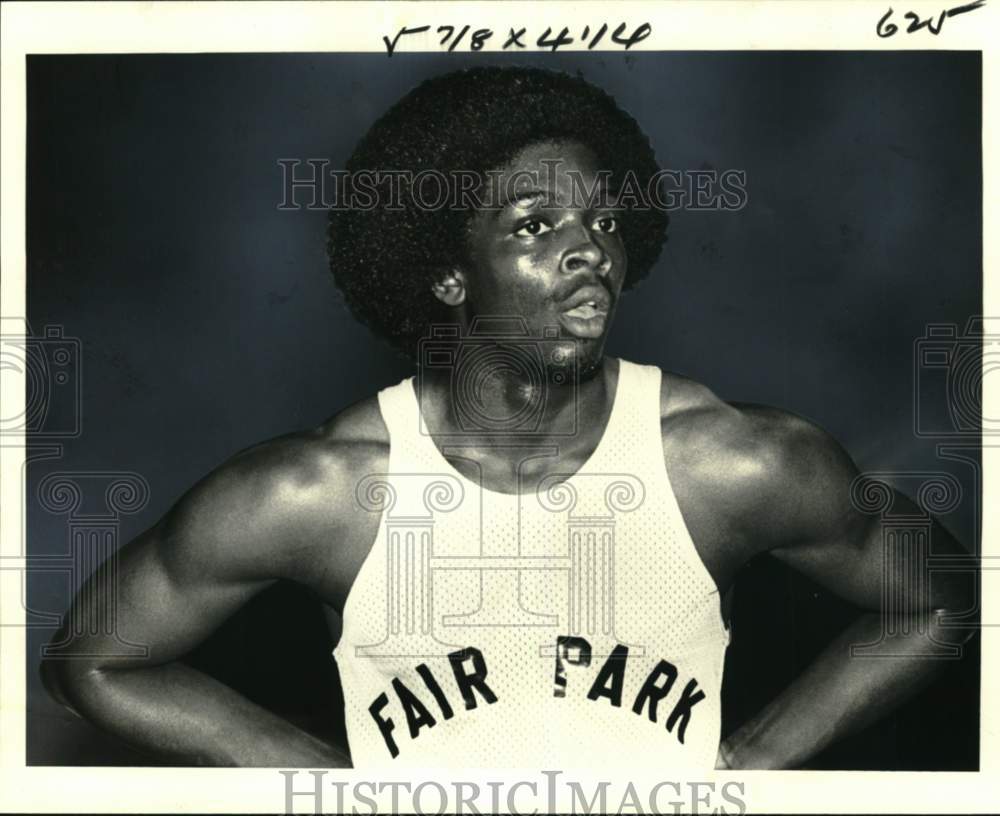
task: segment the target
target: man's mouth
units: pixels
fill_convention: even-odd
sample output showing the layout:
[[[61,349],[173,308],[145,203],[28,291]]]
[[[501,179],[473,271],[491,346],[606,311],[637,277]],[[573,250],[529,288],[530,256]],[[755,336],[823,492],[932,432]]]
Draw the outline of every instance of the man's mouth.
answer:
[[[596,339],[603,335],[607,325],[610,309],[610,301],[605,292],[595,293],[582,292],[570,300],[571,305],[560,313],[560,322],[567,332],[576,337],[584,339]]]
[[[607,309],[599,304],[595,301],[588,301],[562,313],[571,317],[584,320],[590,320],[598,316],[603,317],[607,317]]]

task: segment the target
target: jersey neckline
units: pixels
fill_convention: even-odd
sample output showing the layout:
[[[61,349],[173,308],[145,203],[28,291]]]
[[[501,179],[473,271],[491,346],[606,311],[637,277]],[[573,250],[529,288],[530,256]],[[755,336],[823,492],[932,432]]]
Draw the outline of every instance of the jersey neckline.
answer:
[[[586,474],[599,459],[621,420],[623,390],[622,381],[630,364],[623,359],[615,358],[618,364],[618,371],[614,387],[614,395],[611,409],[597,445],[580,467],[571,474],[563,481],[572,483],[578,475]],[[428,453],[434,456],[449,474],[459,479],[464,484],[503,501],[515,502],[526,496],[534,495],[532,491],[511,493],[495,490],[475,481],[459,471],[445,456],[434,440],[433,435],[420,433],[416,436],[429,447]],[[407,400],[411,402],[422,427],[426,427],[416,390],[416,378],[411,376],[404,391]]]

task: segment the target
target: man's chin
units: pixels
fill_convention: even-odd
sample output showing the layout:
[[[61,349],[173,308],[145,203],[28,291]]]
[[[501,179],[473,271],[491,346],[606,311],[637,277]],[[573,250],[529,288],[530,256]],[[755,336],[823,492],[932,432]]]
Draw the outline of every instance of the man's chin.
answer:
[[[582,383],[594,378],[602,371],[604,361],[603,346],[603,338],[596,340],[581,340],[573,338],[564,338],[568,342],[563,346],[564,340],[560,340],[560,357],[563,364],[549,366],[549,381],[554,384],[575,382]]]

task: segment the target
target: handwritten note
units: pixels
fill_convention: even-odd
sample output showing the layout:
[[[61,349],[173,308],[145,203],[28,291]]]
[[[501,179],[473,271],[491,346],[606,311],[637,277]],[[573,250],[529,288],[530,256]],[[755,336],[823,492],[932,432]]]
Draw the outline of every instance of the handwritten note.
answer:
[[[925,29],[936,36],[941,32],[945,19],[975,10],[985,5],[986,0],[978,0],[974,2],[939,12],[936,16],[932,16],[922,20],[919,15],[911,11],[906,12],[903,17],[911,22],[905,29],[905,33],[910,34]],[[896,34],[899,28],[892,20],[895,11],[890,7],[886,13],[880,18],[876,26],[876,34],[882,38],[887,38]]]
[[[585,25],[573,28],[564,25],[558,32],[550,26],[538,34],[530,33],[527,27],[511,28],[494,41],[493,49],[499,46],[497,50],[526,49],[530,45],[553,52],[577,43],[585,44],[587,50],[592,50],[602,43],[628,49],[647,38],[653,32],[650,23],[646,22],[631,27],[626,23],[620,23],[613,30],[608,22],[593,26]],[[482,50],[496,33],[490,28],[479,28],[472,30],[470,25],[441,25],[432,30],[440,49],[451,52],[461,48],[476,51]],[[432,31],[430,24],[410,27],[402,27],[392,36],[382,36],[389,58],[393,55],[404,37],[422,34]]]

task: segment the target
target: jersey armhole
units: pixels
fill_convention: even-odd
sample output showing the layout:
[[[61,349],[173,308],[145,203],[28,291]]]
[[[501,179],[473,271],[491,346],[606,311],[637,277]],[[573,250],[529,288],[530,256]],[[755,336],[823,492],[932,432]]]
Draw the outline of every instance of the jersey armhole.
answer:
[[[673,517],[676,526],[682,533],[684,557],[700,577],[705,589],[706,594],[714,596],[717,622],[726,646],[731,643],[731,628],[727,625],[722,609],[722,595],[718,585],[701,556],[677,500],[666,459],[663,452],[662,429],[661,395],[663,387],[663,372],[657,367],[653,367],[656,373],[654,379],[655,384],[654,388],[659,448],[657,459],[659,464],[657,471],[663,478],[670,513]]]

